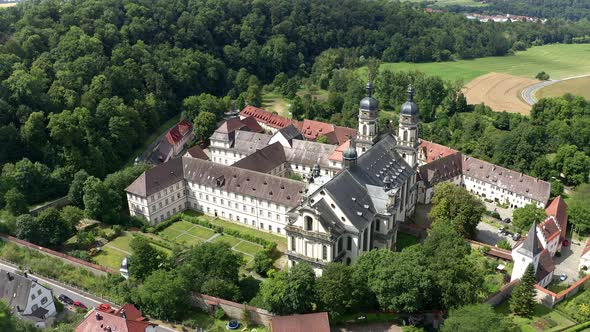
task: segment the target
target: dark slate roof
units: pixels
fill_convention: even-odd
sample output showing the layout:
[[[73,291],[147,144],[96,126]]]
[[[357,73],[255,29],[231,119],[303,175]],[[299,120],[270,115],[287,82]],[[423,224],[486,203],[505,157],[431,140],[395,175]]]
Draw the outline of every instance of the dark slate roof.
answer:
[[[393,186],[398,186],[404,183],[415,172],[396,151],[396,143],[395,139],[392,135],[388,134],[382,137],[376,144],[358,158],[357,167],[350,170],[358,182],[377,186],[383,186],[383,180],[387,175],[391,180]]]
[[[518,250],[518,252],[528,257],[534,257],[538,255],[543,249],[542,245],[539,240],[537,236],[537,226],[536,222],[533,222],[522,245]]]
[[[1,298],[8,302],[8,306],[15,311],[17,306],[22,310],[26,308],[32,283],[32,281],[26,277],[4,270],[0,270],[0,298]]]
[[[234,163],[232,166],[263,173],[268,173],[277,167],[286,162],[285,152],[283,147],[280,142],[276,142],[259,150]]]
[[[188,181],[212,187],[222,187],[225,191],[254,197],[291,207],[295,207],[300,202],[300,196],[306,187],[304,182],[292,180],[285,178],[230,166],[223,165],[212,162],[199,159],[187,158],[182,158],[184,170],[184,178]],[[218,185],[219,181],[223,184]]]
[[[155,165],[162,163],[167,161],[169,156],[171,156],[172,148],[173,148],[171,144],[169,143],[167,139],[161,139],[157,146],[156,147],[149,156],[148,158],[148,162]]]
[[[327,228],[331,228],[333,233],[339,234],[343,232],[344,229],[338,217],[332,208],[328,204],[324,199],[322,199],[312,206],[313,208],[318,211],[319,215],[319,219],[323,226]]]
[[[373,111],[377,111],[379,106],[379,103],[375,98],[368,96],[364,98],[361,101],[359,106],[361,110]]]
[[[345,169],[322,187],[332,198],[357,230],[361,231],[365,229],[370,222],[374,219],[375,211],[372,200],[365,186],[358,182],[349,170]]]
[[[433,161],[420,167],[419,170],[420,179],[428,186],[433,186],[438,183],[449,180],[462,174],[462,157],[460,153],[455,153]]]
[[[130,185],[125,189],[129,193],[144,197],[146,197],[166,188],[173,184],[183,180],[184,179],[183,170],[183,158],[176,158],[147,170],[143,173]]]
[[[305,140],[301,132],[292,124],[289,125],[283,128],[278,131],[285,139],[289,141],[290,144],[293,139],[301,140]]]
[[[33,311],[33,312],[29,315],[40,319],[44,319],[45,315],[49,312],[48,310],[42,307],[38,307],[37,309]]]
[[[242,131],[237,131],[235,135],[234,148],[236,150],[247,155],[253,153],[258,150],[268,145],[268,143],[272,137],[272,135],[261,133],[250,132]]]

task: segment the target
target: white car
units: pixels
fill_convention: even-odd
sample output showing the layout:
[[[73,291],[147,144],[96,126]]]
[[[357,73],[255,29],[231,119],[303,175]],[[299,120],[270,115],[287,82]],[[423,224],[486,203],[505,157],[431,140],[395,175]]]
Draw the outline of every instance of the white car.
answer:
[[[561,281],[565,281],[567,279],[567,275],[568,274],[564,273],[560,275],[559,280]]]

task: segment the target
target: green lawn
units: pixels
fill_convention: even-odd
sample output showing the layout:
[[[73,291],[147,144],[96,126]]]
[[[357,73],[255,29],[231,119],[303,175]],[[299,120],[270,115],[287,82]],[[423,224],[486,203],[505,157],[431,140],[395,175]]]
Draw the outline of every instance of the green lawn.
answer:
[[[570,285],[566,284],[568,283],[554,281],[549,285],[548,290],[549,290],[557,294],[564,290],[566,290]]]
[[[213,240],[213,242],[223,242],[227,243],[230,247],[233,247],[238,244],[242,240],[232,236],[223,234]]]
[[[416,63],[385,63],[381,65],[381,70],[387,69],[395,71],[418,70],[430,75],[435,75],[449,81],[462,80],[466,83],[479,76],[492,72],[503,73],[530,78],[534,78],[538,72],[545,71],[554,79],[558,79],[590,73],[590,44],[553,44],[534,47],[511,56],[489,57],[470,60],[460,60],[452,62]],[[366,77],[368,67],[358,69],[362,76]]]
[[[273,112],[275,112],[280,115],[287,118],[291,118],[289,109],[290,105],[290,101],[284,97],[280,94],[273,92],[267,93],[262,96],[263,99],[261,107],[266,110]]]
[[[397,235],[397,240],[396,247],[398,251],[404,250],[403,249],[413,245],[419,244],[419,239],[416,237],[409,234],[398,232]]]
[[[116,271],[118,271],[120,267],[122,260],[126,257],[123,253],[114,249],[106,247],[102,247],[100,253],[96,255],[93,259],[96,263],[96,264],[110,268]]]
[[[234,249],[251,255],[254,256],[255,254],[263,249],[263,247],[257,244],[245,241],[240,242],[242,243],[237,244],[234,248]]]
[[[203,242],[201,239],[196,237],[189,234],[182,234],[175,239],[174,242],[181,244],[186,244],[184,245],[190,246],[199,244]]]
[[[194,227],[194,224],[191,223],[186,221],[180,221],[175,223],[169,227],[167,228],[171,228],[180,231],[186,231]]]
[[[537,332],[538,330],[547,331],[558,331],[577,324],[564,316],[556,310],[552,310],[540,304],[536,304],[534,310],[533,317],[529,318],[514,316],[510,314],[509,301],[505,301],[500,305],[495,308],[495,311],[504,315],[511,317],[514,322],[521,328],[521,331],[528,332]],[[537,330],[534,326],[540,327]]]
[[[130,247],[130,242],[133,238],[133,234],[127,234],[120,236],[113,240],[113,241],[109,242],[109,245],[111,245],[125,251],[130,252],[132,251]]]
[[[243,234],[247,234],[265,239],[269,241],[277,243],[279,245],[283,244],[285,247],[287,242],[286,238],[276,235],[268,233],[237,224],[219,219],[216,218],[209,221],[213,224],[224,227],[226,229],[231,229],[239,231]]]
[[[196,225],[192,225],[194,226],[186,232],[191,235],[196,236],[204,240],[208,239],[215,234],[215,232],[211,230],[201,226]]]

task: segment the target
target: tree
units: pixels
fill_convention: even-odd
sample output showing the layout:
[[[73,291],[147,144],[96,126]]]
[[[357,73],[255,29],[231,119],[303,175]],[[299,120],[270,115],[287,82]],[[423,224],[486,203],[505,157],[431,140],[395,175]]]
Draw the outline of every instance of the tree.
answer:
[[[161,319],[170,320],[179,320],[191,308],[190,303],[190,292],[188,292],[190,282],[181,275],[173,271],[167,271],[159,269],[153,272],[145,279],[142,285],[134,290],[132,294],[133,301],[138,304],[142,311],[148,315]]]
[[[329,263],[324,269],[321,277],[317,279],[316,288],[320,310],[324,310],[328,312],[333,320],[348,312],[354,312],[358,305],[358,298],[354,297],[356,285],[353,283],[352,274],[353,268],[340,263]]]
[[[588,233],[590,230],[590,207],[586,204],[575,201],[571,206],[568,211],[568,219],[574,226],[574,230],[578,232],[584,233]]]
[[[82,218],[84,218],[84,211],[77,207],[73,206],[65,206],[65,207],[61,209],[60,214],[61,218],[67,226],[69,230],[70,229],[74,230]]]
[[[84,184],[87,179],[90,175],[84,170],[80,170],[75,174],[70,186],[67,197],[70,203],[75,206],[82,208],[84,208],[83,196],[84,194]]]
[[[240,291],[239,287],[235,284],[226,281],[222,279],[207,279],[203,284],[201,288],[201,293],[233,301],[238,301],[240,296]]]
[[[260,293],[262,300],[271,312],[279,315],[300,314],[311,312],[315,298],[315,275],[311,267],[304,263],[299,263],[291,268],[288,272],[284,271],[279,272],[264,281],[261,286]]]
[[[109,223],[115,223],[118,219],[118,211],[120,206],[118,204],[118,193],[108,187],[96,177],[91,176],[84,182],[83,195],[83,200],[85,208],[85,213],[88,218],[99,220]]]
[[[520,283],[514,289],[510,301],[510,308],[512,313],[519,316],[530,317],[534,311],[536,291],[534,285],[537,283],[533,264],[529,264],[525,271]]]
[[[13,188],[8,190],[4,196],[5,206],[7,211],[8,211],[14,215],[19,215],[28,212],[28,205],[25,197],[17,188]]]
[[[205,141],[212,135],[216,128],[216,118],[215,114],[206,111],[200,113],[193,121],[194,129],[195,136],[201,141]]]
[[[44,246],[50,245],[53,246],[59,245],[66,241],[74,230],[67,225],[61,217],[59,211],[55,208],[51,207],[42,211],[37,218],[39,237],[37,244]]]
[[[254,257],[254,268],[257,273],[264,275],[266,275],[269,269],[270,270],[271,269],[273,265],[273,261],[269,254],[271,254],[266,250],[262,250],[258,252],[257,252],[255,256]]]
[[[380,262],[370,275],[369,284],[370,289],[374,292],[382,310],[391,310],[407,312],[416,312],[429,308],[433,291],[433,278],[425,255],[420,247],[414,246],[394,254],[392,262]]]
[[[449,312],[449,316],[444,322],[441,332],[477,332],[481,331],[500,332],[509,332],[517,330],[513,323],[500,314],[494,312],[493,308],[489,305],[485,304],[475,304],[453,309]]]
[[[33,243],[37,243],[39,234],[37,226],[37,222],[34,217],[28,214],[24,214],[17,217],[16,222],[16,237],[25,241]]]
[[[238,281],[238,270],[242,259],[234,253],[226,243],[222,242],[207,242],[192,248],[186,253],[183,261],[179,268],[180,273],[187,279],[191,281],[191,289],[198,292],[201,291],[205,281],[215,279],[231,285],[237,285]],[[218,285],[214,286],[219,289]]]
[[[539,223],[543,221],[547,216],[544,209],[539,208],[533,203],[532,203],[520,208],[515,209],[513,213],[513,225],[521,229],[528,229],[533,222]]]
[[[432,208],[429,216],[433,224],[442,223],[449,223],[456,229],[458,233],[467,238],[475,238],[477,224],[480,222],[485,209],[483,202],[463,188],[455,185],[449,182],[438,183],[434,188],[434,196],[432,200]]]
[[[550,79],[550,75],[543,71],[542,71],[538,73],[537,73],[535,77],[535,78],[539,80],[546,81]]]
[[[130,242],[130,246],[132,253],[129,263],[129,270],[130,276],[138,280],[143,280],[154,271],[161,268],[161,264],[166,260],[166,254],[155,248],[144,238],[140,236],[135,236]]]
[[[329,138],[325,135],[321,135],[317,137],[315,141],[318,143],[329,144],[330,144]]]

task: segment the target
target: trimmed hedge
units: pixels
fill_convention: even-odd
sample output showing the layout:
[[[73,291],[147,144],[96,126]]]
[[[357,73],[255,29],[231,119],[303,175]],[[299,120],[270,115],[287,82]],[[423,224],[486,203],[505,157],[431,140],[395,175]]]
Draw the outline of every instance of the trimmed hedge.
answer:
[[[588,328],[590,328],[590,321],[583,323],[575,326],[564,331],[567,332],[575,332],[582,331]]]
[[[173,250],[173,246],[171,246],[169,242],[164,241],[160,241],[156,239],[139,234],[135,233],[134,236],[144,238],[147,242],[155,244],[162,247],[166,248],[170,250]]]

